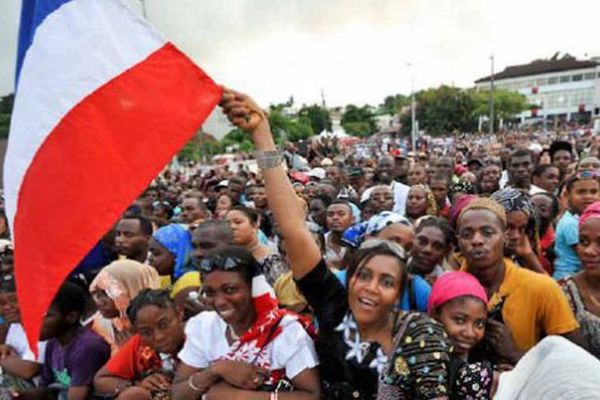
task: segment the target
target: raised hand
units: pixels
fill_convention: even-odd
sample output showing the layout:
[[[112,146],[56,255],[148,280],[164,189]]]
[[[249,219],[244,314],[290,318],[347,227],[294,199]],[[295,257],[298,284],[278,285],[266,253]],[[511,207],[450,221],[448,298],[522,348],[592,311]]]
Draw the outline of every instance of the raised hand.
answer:
[[[223,93],[220,105],[231,123],[246,132],[251,133],[255,133],[261,124],[269,123],[265,114],[257,104],[247,95],[223,87]]]

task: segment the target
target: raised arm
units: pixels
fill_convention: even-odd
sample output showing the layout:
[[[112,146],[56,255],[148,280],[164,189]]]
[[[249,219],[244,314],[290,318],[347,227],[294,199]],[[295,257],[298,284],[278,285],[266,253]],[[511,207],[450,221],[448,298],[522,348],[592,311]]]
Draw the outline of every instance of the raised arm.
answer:
[[[320,251],[313,237],[305,225],[305,216],[300,203],[281,163],[262,170],[265,183],[268,204],[274,216],[278,229],[284,240],[284,245],[290,260],[294,277],[299,280],[316,267],[321,258]],[[265,157],[275,157],[273,152],[277,151],[266,115],[256,104],[252,99],[247,96],[225,88],[221,104],[224,112],[232,123],[247,133],[251,134],[257,152],[266,152]]]

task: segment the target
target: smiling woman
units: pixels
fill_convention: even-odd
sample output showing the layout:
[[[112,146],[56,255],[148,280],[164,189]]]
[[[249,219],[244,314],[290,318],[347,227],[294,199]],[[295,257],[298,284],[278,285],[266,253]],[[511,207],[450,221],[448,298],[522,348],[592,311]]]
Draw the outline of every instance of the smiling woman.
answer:
[[[210,399],[241,398],[255,398],[257,394],[267,395],[271,392],[287,392],[287,399],[319,399],[318,375],[315,369],[318,363],[310,329],[303,319],[280,308],[273,291],[260,271],[258,263],[247,249],[236,246],[229,246],[207,255],[200,264],[205,302],[213,311],[206,311],[189,320],[186,327],[186,342],[179,356],[182,362],[178,369],[173,390],[173,397],[179,399],[196,399],[205,394]]]

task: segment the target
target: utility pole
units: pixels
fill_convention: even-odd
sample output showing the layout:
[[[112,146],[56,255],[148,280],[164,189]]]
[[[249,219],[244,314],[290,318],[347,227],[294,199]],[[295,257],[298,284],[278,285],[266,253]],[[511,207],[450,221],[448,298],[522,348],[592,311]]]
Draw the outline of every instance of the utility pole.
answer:
[[[147,14],[146,3],[145,5],[146,0],[139,0],[141,4],[142,12],[142,16],[143,14],[144,19],[147,19]]]
[[[490,90],[489,107],[490,111],[489,112],[490,116],[489,127],[489,133],[491,136],[494,132],[494,57],[493,53],[490,57],[491,65],[491,69]]]
[[[414,91],[414,69],[412,63],[407,63],[406,65],[411,68],[411,140],[413,153],[417,151],[416,146],[417,137],[416,114],[415,89]]]

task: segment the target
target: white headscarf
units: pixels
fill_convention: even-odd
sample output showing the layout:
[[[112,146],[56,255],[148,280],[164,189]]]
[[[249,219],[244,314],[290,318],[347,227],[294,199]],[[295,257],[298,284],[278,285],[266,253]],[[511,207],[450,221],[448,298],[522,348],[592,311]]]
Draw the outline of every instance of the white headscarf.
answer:
[[[501,373],[497,392],[493,400],[526,400],[533,399],[556,400],[562,399],[577,400],[594,400],[600,398],[600,361],[579,346],[560,336],[548,336],[525,354],[512,371]]]

